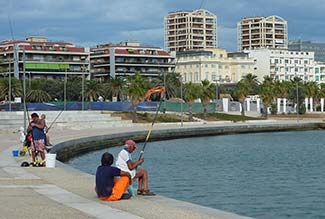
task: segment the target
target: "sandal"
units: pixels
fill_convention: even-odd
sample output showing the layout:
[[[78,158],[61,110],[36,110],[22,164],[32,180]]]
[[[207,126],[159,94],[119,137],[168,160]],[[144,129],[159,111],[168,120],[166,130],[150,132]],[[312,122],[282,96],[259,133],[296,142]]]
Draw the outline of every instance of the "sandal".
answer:
[[[137,195],[142,195],[144,191],[142,190],[137,190]]]
[[[142,193],[143,196],[155,196],[156,194],[148,190],[144,190]]]

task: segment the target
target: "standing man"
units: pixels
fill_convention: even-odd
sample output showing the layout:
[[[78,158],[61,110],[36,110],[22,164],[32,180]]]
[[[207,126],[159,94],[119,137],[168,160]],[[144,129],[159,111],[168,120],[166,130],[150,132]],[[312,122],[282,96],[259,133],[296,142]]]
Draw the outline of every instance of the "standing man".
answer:
[[[98,167],[96,173],[96,186],[95,190],[99,198],[104,201],[115,201],[121,199],[121,198],[126,199],[132,196],[124,193],[127,189],[131,181],[130,174],[119,169],[111,166],[114,159],[111,153],[106,152],[102,155],[101,162],[101,166]],[[121,176],[120,178],[115,181],[115,176]]]
[[[27,132],[31,131],[32,135],[32,147],[31,145],[32,153],[32,157],[33,165],[37,166],[36,165],[36,152],[40,153],[41,158],[42,160],[40,164],[42,166],[44,166],[45,162],[45,140],[44,127],[45,125],[43,120],[39,119],[39,117],[37,113],[32,113],[31,116],[31,120],[28,127]]]
[[[148,183],[148,173],[146,169],[138,169],[136,168],[144,162],[144,158],[139,159],[141,160],[136,161],[132,161],[131,154],[136,148],[136,143],[132,140],[127,140],[125,143],[125,147],[118,155],[117,161],[116,162],[116,166],[122,170],[130,173],[132,180],[136,180],[138,177],[138,189],[137,194],[139,195],[152,196],[156,194],[150,191],[149,192]]]

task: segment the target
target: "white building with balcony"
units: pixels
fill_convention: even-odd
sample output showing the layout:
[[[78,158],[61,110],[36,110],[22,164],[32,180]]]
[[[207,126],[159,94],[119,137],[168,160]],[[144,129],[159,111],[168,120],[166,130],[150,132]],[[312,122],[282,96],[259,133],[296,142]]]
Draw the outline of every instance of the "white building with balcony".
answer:
[[[265,49],[261,49],[247,50],[244,52],[248,53],[249,57],[255,60],[255,67],[259,80],[262,81],[264,76],[270,76],[276,80],[285,81],[291,80],[295,77],[301,78],[304,81],[315,81],[314,66],[314,52],[289,51],[284,49]]]

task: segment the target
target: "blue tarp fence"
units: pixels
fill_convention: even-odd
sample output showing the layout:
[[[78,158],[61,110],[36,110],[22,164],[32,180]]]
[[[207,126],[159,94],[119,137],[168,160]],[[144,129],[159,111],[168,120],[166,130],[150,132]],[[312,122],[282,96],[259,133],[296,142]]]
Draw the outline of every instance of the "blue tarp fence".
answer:
[[[131,103],[127,102],[84,102],[84,110],[92,110],[121,111],[133,111],[133,107]],[[55,102],[47,103],[27,103],[27,107],[29,111],[56,111],[64,109],[64,103],[60,102]],[[137,111],[155,111],[158,106],[159,102],[142,102],[138,104]],[[82,102],[68,102],[66,105],[66,110],[82,110]],[[24,107],[22,103],[12,103],[11,108],[12,111],[23,111]],[[0,105],[0,111],[9,111],[9,104]]]

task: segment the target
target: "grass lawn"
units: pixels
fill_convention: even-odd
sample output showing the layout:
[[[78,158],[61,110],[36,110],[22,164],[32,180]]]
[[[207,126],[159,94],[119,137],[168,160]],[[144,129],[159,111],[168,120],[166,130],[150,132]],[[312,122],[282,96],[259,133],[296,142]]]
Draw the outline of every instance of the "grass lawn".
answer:
[[[204,118],[204,114],[202,113],[198,113],[200,114],[194,114],[195,117],[206,120],[207,121],[237,121],[254,120],[261,120],[264,118],[248,117],[249,116],[234,115],[222,113],[208,113],[206,118]]]
[[[209,113],[205,119],[203,113],[198,113],[200,114],[193,114],[193,116],[207,121],[232,121],[237,122],[235,121],[256,120],[260,120],[263,118],[259,118],[237,115],[233,115],[222,113]],[[181,118],[178,114],[168,113],[164,114],[159,112],[156,122],[165,122],[163,123],[172,122],[181,122]],[[138,112],[137,114],[138,118],[138,123],[145,123],[152,122],[154,118],[155,114],[155,113],[142,112]],[[113,111],[112,116],[116,116],[120,117],[124,120],[132,120],[132,113],[130,112],[114,112]],[[183,119],[184,122],[189,122],[188,116],[184,114]]]

